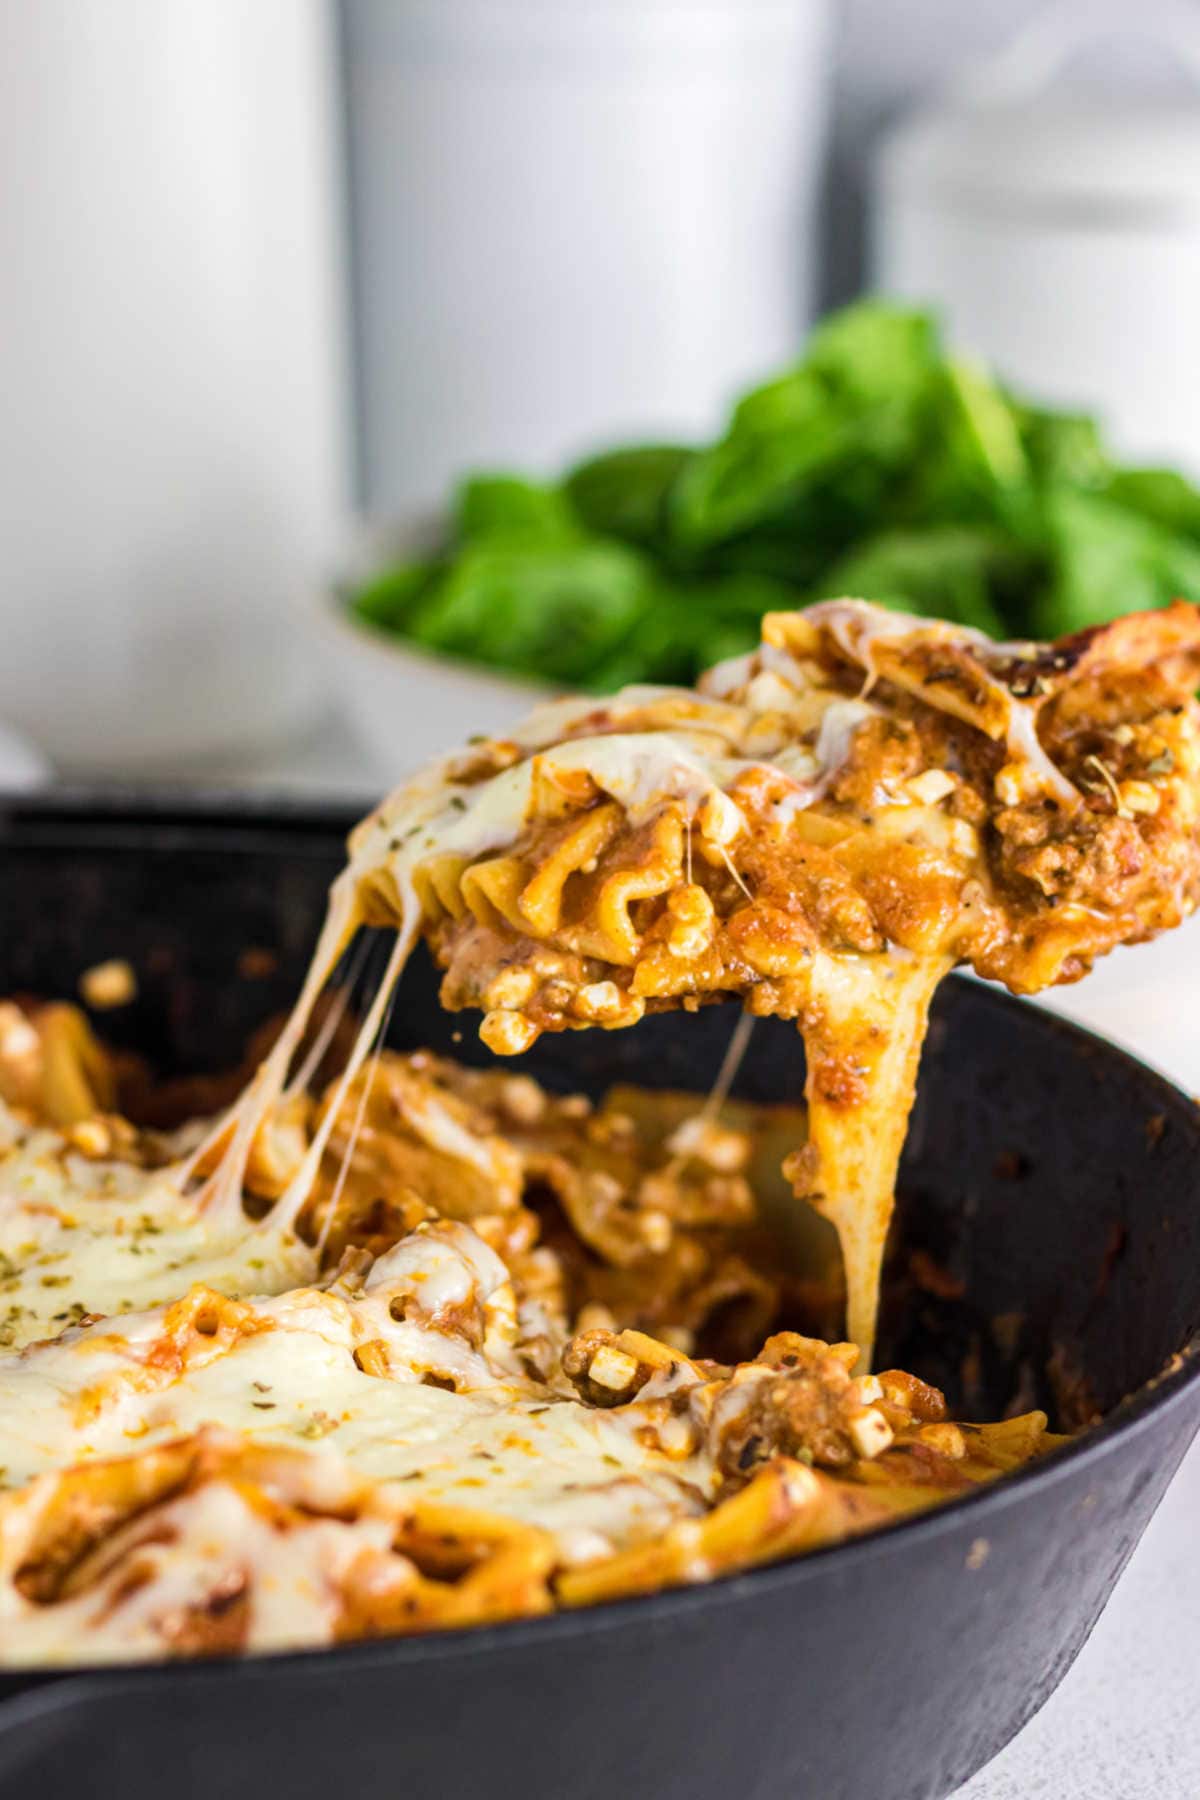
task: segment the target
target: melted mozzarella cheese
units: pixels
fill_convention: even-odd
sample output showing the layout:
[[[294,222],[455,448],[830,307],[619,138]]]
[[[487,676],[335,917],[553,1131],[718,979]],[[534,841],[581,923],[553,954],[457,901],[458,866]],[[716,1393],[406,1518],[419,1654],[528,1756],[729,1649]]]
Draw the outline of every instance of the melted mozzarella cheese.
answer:
[[[541,751],[488,780],[443,792],[403,789],[391,797],[351,839],[351,864],[368,874],[383,858],[399,887],[411,881],[412,870],[431,854],[458,853],[472,858],[513,843],[530,820],[535,779],[583,773],[637,818],[669,799],[679,799],[694,813],[707,799],[730,811],[731,826],[745,824],[723,791],[744,764],[736,759],[712,756],[699,736],[678,730],[574,738]]]
[[[82,1654],[88,1663],[162,1658],[191,1613],[205,1615],[224,1584],[235,1595],[245,1582],[250,1610],[241,1648],[265,1652],[314,1647],[334,1640],[344,1584],[365,1552],[386,1553],[393,1526],[387,1519],[312,1519],[300,1527],[280,1532],[236,1486],[218,1481],[171,1501],[156,1514],[156,1531],[140,1538],[137,1522],[116,1537],[119,1545],[136,1542],[137,1580],[129,1580],[127,1560],[116,1557],[95,1584],[48,1607],[28,1600],[13,1583],[0,1587],[0,1662],[49,1666],[78,1663]]]
[[[154,1316],[122,1322],[122,1342],[93,1326],[46,1353],[0,1366],[0,1452],[6,1484],[18,1485],[49,1468],[146,1449],[207,1426],[223,1426],[263,1442],[312,1447],[313,1454],[341,1457],[362,1476],[404,1483],[415,1500],[447,1502],[524,1520],[555,1533],[615,1546],[652,1533],[691,1507],[666,1460],[643,1451],[618,1420],[575,1401],[498,1382],[463,1394],[422,1383],[418,1366],[389,1378],[366,1375],[354,1364],[352,1350],[318,1308],[291,1305],[271,1328],[239,1341],[235,1348],[159,1390],[122,1385],[120,1376],[137,1376],[135,1351]],[[108,1404],[84,1423],[79,1402],[116,1378]],[[443,1369],[454,1360],[443,1345],[422,1344],[417,1350]]]
[[[695,1511],[712,1472],[693,1460],[682,1466],[637,1440],[626,1423],[527,1377],[512,1350],[516,1335],[515,1306],[505,1267],[466,1225],[445,1225],[407,1237],[378,1262],[358,1295],[306,1287],[251,1302],[231,1342],[201,1339],[180,1354],[163,1356],[172,1321],[162,1308],[67,1329],[57,1338],[0,1359],[0,1458],[5,1486],[18,1486],[43,1472],[89,1460],[125,1455],[213,1426],[342,1461],[362,1476],[404,1484],[413,1499],[449,1502],[535,1523],[559,1537],[564,1555],[593,1554],[656,1533],[674,1517]],[[479,1298],[485,1333],[478,1348],[443,1321]],[[385,1348],[387,1375],[367,1374],[355,1358],[367,1343]],[[71,1278],[87,1283],[97,1240],[90,1239]],[[180,1282],[179,1271],[160,1269],[160,1277]]]
[[[181,1192],[174,1169],[148,1173],[122,1163],[92,1162],[69,1150],[53,1131],[18,1132],[10,1123],[7,1148],[0,1149],[0,1348],[17,1348],[36,1339],[53,1336],[84,1314],[129,1314],[173,1299],[197,1281],[230,1296],[277,1293],[315,1277],[314,1252],[288,1232],[254,1229],[242,1216],[234,1221],[207,1213]]]

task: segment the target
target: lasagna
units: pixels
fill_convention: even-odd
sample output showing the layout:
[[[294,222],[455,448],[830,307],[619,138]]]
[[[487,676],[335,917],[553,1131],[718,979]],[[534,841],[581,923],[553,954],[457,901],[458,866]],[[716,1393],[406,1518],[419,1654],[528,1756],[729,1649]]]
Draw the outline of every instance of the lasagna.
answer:
[[[395,793],[355,831],[303,991],[233,1103],[206,1122],[194,1104],[148,1105],[146,1087],[67,1004],[0,1008],[0,1662],[34,1664],[238,1653],[509,1619],[697,1580],[837,1541],[962,1493],[1054,1447],[1040,1411],[995,1423],[951,1421],[941,1393],[907,1371],[870,1368],[883,1246],[929,1001],[944,971],[960,961],[1022,993],[1083,976],[1096,956],[1176,924],[1196,903],[1199,614],[1182,605],[1050,645],[1010,645],[847,601],[766,619],[759,652],[713,671],[695,691],[638,688],[544,707],[509,737],[469,744]],[[708,1097],[615,1090],[602,1101],[549,1094],[518,1069],[469,1070],[425,1052],[401,1057],[383,1047],[393,988],[420,935],[443,968],[444,1005],[481,1011],[483,1042],[501,1057],[521,1053],[545,1030],[632,1027],[649,1011],[735,999],[744,1010],[718,1090]],[[807,1050],[806,1092],[774,1108],[749,1108],[727,1094],[749,1020],[794,1019]],[[329,980],[362,925],[394,933],[384,977],[357,1019],[340,1005]]]
[[[0,1289],[0,1663],[40,1665],[293,1649],[385,1634],[495,1622],[702,1579],[845,1538],[936,1504],[1054,1447],[1044,1412],[978,1426],[950,1422],[941,1393],[903,1370],[857,1374],[855,1345],[779,1326],[841,1302],[818,1236],[788,1274],[768,1218],[788,1196],[776,1165],[805,1129],[800,1108],[707,1107],[701,1097],[616,1089],[601,1103],[548,1093],[524,1075],[469,1070],[428,1054],[373,1056],[344,1096],[339,1082],[291,1102],[287,1125],[250,1159],[241,1219],[214,1214],[178,1172],[194,1127],[163,1133],[104,1109],[98,1088],[120,1102],[121,1078],[68,1007],[0,1011]],[[325,1144],[305,1205],[292,1222],[277,1201],[320,1138]]]
[[[349,1085],[380,1028],[391,988],[421,932],[444,968],[443,1004],[482,1010],[481,1038],[498,1055],[520,1054],[544,1031],[634,1026],[646,1012],[736,997],[749,1014],[795,1019],[807,1049],[808,1137],[789,1164],[799,1198],[821,1209],[841,1236],[848,1294],[847,1335],[871,1359],[880,1268],[929,1004],[941,977],[958,962],[1023,994],[1083,977],[1097,956],[1180,923],[1199,892],[1200,610],[1183,602],[1050,644],[997,644],[973,631],[844,600],[765,618],[761,649],[702,677],[698,691],[632,687],[605,701],[569,700],[544,706],[506,739],[478,741],[400,788],[354,832],[308,981],[289,1026],[245,1094],[209,1195],[213,1207],[236,1215],[247,1155],[284,1088],[291,1059],[322,988],[360,923],[394,928],[393,960],[344,1071]],[[280,1205],[293,1213],[305,1201],[317,1146]]]

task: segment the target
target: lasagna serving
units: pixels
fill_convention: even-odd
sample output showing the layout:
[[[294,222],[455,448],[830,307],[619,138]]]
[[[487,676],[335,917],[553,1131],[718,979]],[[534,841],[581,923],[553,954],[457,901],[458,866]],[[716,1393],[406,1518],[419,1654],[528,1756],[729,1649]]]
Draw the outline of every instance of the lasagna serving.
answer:
[[[278,1649],[530,1615],[709,1577],[849,1537],[964,1492],[1054,1447],[1042,1412],[985,1424],[949,1420],[943,1396],[913,1373],[871,1369],[876,1305],[898,1161],[931,994],[955,962],[1025,993],[1084,975],[1097,955],[1179,923],[1198,897],[1200,613],[1184,604],[1049,645],[995,645],[977,634],[844,601],[767,619],[758,653],[710,672],[697,691],[641,688],[543,707],[509,737],[475,742],[402,787],[356,830],[302,994],[235,1100],[207,1123],[100,1045],[73,1006],[22,1001],[0,1011],[0,1662],[45,1664]],[[517,1055],[548,1030],[633,1027],[646,1012],[735,998],[744,1010],[718,1090],[707,1097],[614,1090],[601,1102],[548,1093],[518,1069],[471,1070],[425,1052],[402,1057],[382,1047],[395,983],[419,936],[443,968],[443,1004],[482,1012],[481,1037],[497,1056]],[[774,1108],[748,1107],[727,1093],[754,1016],[794,1019],[807,1051],[806,1093]],[[362,925],[394,932],[386,973],[356,1019],[331,980]]]

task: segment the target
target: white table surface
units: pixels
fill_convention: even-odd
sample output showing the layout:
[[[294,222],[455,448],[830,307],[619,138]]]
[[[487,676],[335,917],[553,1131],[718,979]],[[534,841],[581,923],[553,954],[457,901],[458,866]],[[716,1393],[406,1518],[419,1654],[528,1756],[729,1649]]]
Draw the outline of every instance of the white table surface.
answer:
[[[955,1800],[1200,1800],[1200,1441],[1194,1446],[1078,1661],[1042,1711],[988,1767],[958,1791]],[[1167,939],[1110,957],[1082,985],[1057,991],[1049,1001],[1057,1010],[1126,1045],[1191,1091],[1200,1093],[1200,917]],[[306,740],[253,765],[209,765],[202,778],[256,790],[306,791],[358,799],[383,792],[389,778],[336,714],[330,714]]]
[[[1200,1783],[1200,1440],[1193,1446],[1078,1661],[1040,1713],[992,1763],[957,1792],[955,1800],[1199,1800]],[[1117,952],[1079,986],[1057,990],[1050,1000],[1055,1009],[1126,1045],[1192,1092],[1200,1095],[1200,919],[1193,919],[1180,932],[1133,950]]]

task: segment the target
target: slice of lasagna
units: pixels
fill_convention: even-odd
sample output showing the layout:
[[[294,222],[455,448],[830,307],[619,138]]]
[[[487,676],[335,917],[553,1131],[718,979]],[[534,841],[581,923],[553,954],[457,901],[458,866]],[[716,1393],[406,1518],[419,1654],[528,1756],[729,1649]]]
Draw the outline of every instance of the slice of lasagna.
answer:
[[[1048,644],[995,644],[978,633],[848,600],[766,617],[759,651],[709,672],[696,691],[634,687],[605,700],[569,700],[542,707],[507,738],[481,740],[404,785],[357,829],[295,1018],[236,1110],[209,1203],[234,1209],[257,1132],[275,1104],[314,1002],[355,928],[364,922],[398,929],[391,967],[345,1071],[348,1087],[379,1028],[390,987],[420,932],[445,970],[443,1004],[482,1009],[481,1037],[497,1053],[522,1052],[544,1031],[634,1025],[646,1012],[735,996],[749,1013],[795,1019],[806,1043],[809,1135],[789,1164],[796,1190],[837,1225],[846,1264],[849,1334],[870,1356],[882,1253],[930,998],[945,971],[961,962],[1023,994],[1084,976],[1098,955],[1178,924],[1197,902],[1200,610],[1183,603]],[[279,1203],[286,1215],[303,1206],[321,1153],[319,1146]]]

